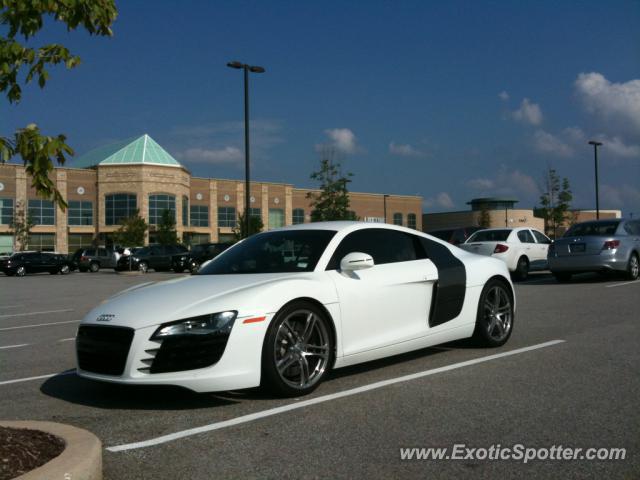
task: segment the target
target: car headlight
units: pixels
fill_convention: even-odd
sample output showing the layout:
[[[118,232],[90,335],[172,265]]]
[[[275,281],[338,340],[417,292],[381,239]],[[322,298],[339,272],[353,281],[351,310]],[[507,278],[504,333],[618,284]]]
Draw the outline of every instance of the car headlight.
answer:
[[[225,311],[212,314],[189,318],[161,325],[156,331],[151,338],[153,340],[166,338],[171,336],[184,335],[203,335],[215,333],[228,334],[232,327],[237,316],[237,311]]]

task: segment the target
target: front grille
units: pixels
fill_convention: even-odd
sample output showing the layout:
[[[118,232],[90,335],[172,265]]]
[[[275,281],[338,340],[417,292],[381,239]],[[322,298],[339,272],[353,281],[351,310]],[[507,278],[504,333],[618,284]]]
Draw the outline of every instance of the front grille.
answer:
[[[76,344],[79,368],[85,371],[109,375],[122,375],[125,367],[130,347],[134,334],[134,330],[127,327],[103,326],[79,326]]]
[[[154,356],[149,369],[150,373],[164,373],[198,369],[210,366],[219,361],[226,347],[229,334],[189,335],[169,337],[162,340],[159,350],[153,352]]]

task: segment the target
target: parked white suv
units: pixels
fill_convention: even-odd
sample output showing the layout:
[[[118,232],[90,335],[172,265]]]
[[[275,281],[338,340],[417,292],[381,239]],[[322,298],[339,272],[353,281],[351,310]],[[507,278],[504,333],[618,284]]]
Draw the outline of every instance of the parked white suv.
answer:
[[[549,246],[552,242],[547,236],[535,229],[527,228],[496,228],[477,231],[464,243],[458,246],[469,252],[493,257],[503,260],[514,277],[519,280],[526,280],[529,270],[547,268],[547,255]]]

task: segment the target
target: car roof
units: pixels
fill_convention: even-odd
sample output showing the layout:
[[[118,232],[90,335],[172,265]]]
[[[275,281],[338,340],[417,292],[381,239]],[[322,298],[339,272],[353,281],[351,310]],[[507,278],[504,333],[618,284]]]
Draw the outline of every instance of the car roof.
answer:
[[[374,228],[405,231],[405,232],[424,235],[421,231],[401,226],[386,223],[382,223],[358,221],[329,221],[325,222],[315,222],[292,225],[276,229],[269,230],[268,232],[295,230],[330,230],[338,232],[349,231],[368,228]]]

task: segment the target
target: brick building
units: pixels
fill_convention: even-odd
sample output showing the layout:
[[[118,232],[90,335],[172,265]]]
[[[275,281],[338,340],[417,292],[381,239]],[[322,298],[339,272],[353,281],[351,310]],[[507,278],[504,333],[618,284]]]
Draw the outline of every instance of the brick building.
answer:
[[[0,252],[13,250],[15,244],[9,228],[16,207],[27,209],[36,223],[32,230],[28,248],[68,252],[91,244],[96,236],[101,243],[109,243],[111,235],[119,228],[120,221],[138,210],[150,226],[146,242],[153,243],[155,239],[154,228],[158,223],[164,210],[173,212],[179,237],[189,244],[230,240],[239,213],[244,211],[244,181],[195,177],[149,136],[144,135],[133,140],[98,148],[74,160],[71,167],[54,168],[52,179],[70,207],[65,212],[50,201],[38,198],[22,165],[12,164],[0,165]],[[266,229],[310,221],[310,201],[306,196],[309,190],[296,188],[289,183],[251,182],[251,214],[260,216]],[[417,229],[422,227],[422,197],[350,192],[351,209],[364,221],[395,223]]]

